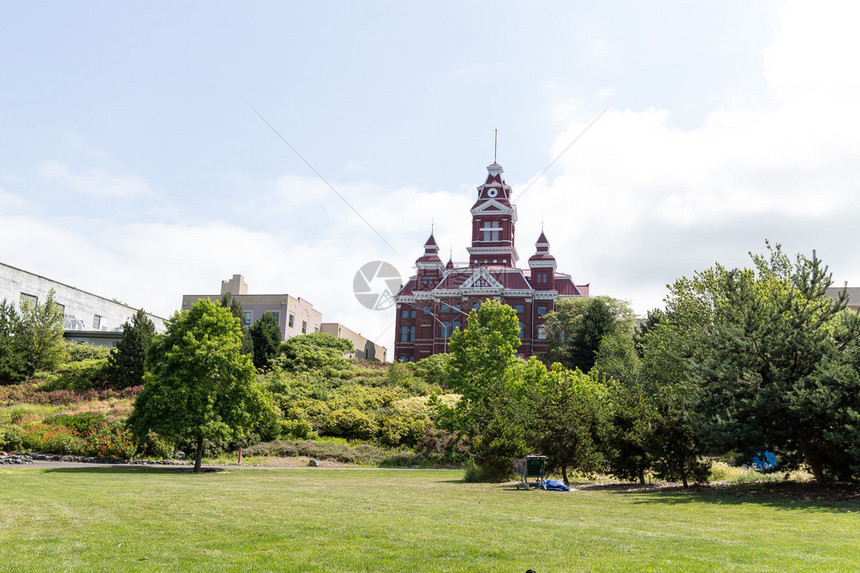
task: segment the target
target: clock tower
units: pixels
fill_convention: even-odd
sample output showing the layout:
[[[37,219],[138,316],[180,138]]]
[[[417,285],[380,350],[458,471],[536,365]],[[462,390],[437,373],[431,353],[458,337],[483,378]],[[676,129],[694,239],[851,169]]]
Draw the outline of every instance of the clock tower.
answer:
[[[477,188],[477,200],[471,209],[472,219],[472,237],[471,246],[467,248],[470,260],[470,267],[495,266],[514,267],[519,257],[515,247],[515,224],[517,220],[516,208],[511,202],[511,188],[504,182],[502,166],[495,162],[487,167],[488,175],[485,183]]]

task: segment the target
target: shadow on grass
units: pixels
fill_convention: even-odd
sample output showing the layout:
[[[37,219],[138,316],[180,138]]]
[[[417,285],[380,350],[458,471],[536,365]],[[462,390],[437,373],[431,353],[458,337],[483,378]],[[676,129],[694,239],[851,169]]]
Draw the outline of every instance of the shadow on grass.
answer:
[[[599,491],[623,494],[636,494],[643,497],[634,504],[653,504],[658,503],[676,505],[691,503],[709,503],[729,505],[757,504],[784,510],[800,510],[811,509],[836,513],[860,512],[860,486],[848,484],[822,486],[812,483],[790,482],[761,482],[757,483],[719,484],[697,485],[689,487],[670,485],[641,486],[636,484],[613,484],[580,486],[587,491]]]
[[[173,475],[180,474],[193,474],[193,468],[189,467],[174,467],[166,466],[162,467],[154,466],[85,466],[81,467],[65,467],[45,468],[44,473],[78,473],[101,474],[169,474]],[[200,474],[227,473],[227,470],[220,468],[210,468],[202,467]]]

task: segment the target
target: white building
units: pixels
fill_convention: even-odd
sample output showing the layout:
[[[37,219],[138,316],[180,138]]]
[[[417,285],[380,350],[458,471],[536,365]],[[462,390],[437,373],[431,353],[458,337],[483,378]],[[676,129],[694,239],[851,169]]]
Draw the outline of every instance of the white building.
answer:
[[[54,291],[54,299],[64,315],[63,325],[66,339],[89,342],[93,344],[111,346],[118,340],[124,324],[131,319],[138,309],[111,299],[105,298],[15,267],[0,263],[0,300],[5,299],[19,309],[23,302],[44,303],[50,291]],[[151,314],[147,314],[159,333],[165,330],[164,319]]]

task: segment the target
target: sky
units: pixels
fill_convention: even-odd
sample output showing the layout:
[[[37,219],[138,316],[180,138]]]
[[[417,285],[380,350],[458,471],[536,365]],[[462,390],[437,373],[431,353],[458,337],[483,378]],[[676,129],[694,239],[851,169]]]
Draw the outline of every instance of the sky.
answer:
[[[0,2],[0,262],[168,317],[179,308],[183,294],[219,293],[220,281],[242,273],[252,294],[288,294],[309,300],[328,322],[340,322],[393,351],[395,311],[366,309],[354,296],[354,274],[369,261],[388,261],[407,279],[432,228],[444,260],[465,261],[470,238],[470,207],[494,157],[494,130],[498,130],[497,156],[518,206],[517,247],[524,267],[543,226],[560,270],[598,294],[624,299],[640,314],[663,304],[668,284],[719,263],[731,268],[750,265],[749,253],[764,253],[766,239],[792,254],[817,252],[833,274],[834,285],[860,286],[855,221],[860,220],[860,33],[860,4],[852,2],[738,1],[397,2],[29,2]]]

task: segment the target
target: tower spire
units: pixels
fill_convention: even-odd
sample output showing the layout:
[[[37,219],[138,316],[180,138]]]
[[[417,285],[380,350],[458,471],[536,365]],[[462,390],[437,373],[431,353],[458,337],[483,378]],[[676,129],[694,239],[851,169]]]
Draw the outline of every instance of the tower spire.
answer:
[[[497,151],[498,133],[498,129],[494,129],[494,163],[497,163]]]

